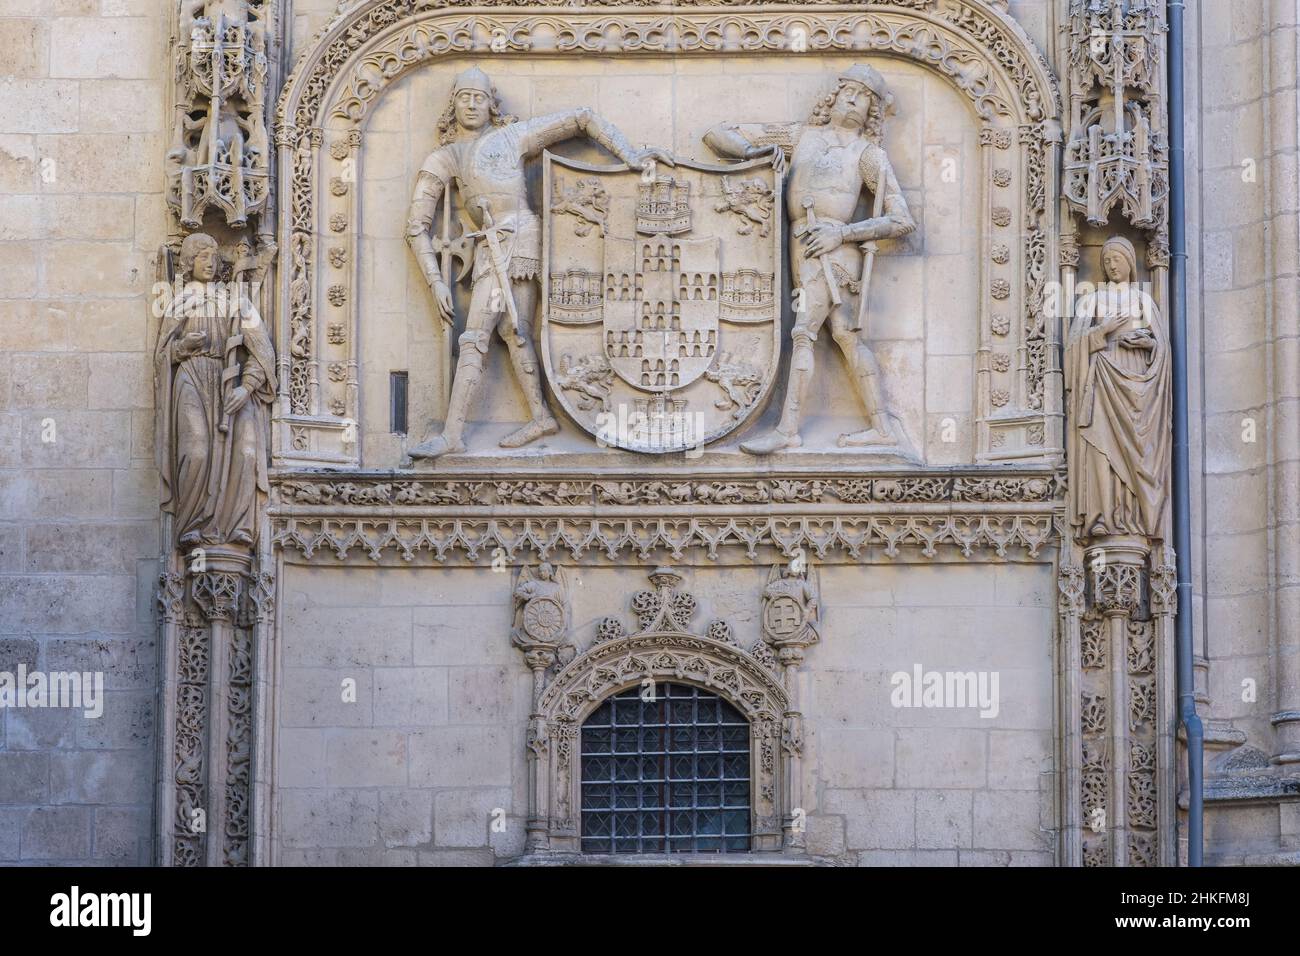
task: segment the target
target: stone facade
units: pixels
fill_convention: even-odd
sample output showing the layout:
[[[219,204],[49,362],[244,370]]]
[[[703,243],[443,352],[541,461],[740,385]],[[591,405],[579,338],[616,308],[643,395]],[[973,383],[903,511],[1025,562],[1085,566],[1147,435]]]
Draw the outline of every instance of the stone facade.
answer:
[[[571,861],[584,847],[582,724],[610,695],[667,681],[715,692],[747,722],[750,858],[866,865],[1154,865],[1185,859],[1185,773],[1173,706],[1174,614],[1194,615],[1198,707],[1207,723],[1206,854],[1212,863],[1297,862],[1300,743],[1300,516],[1296,8],[1291,0],[1199,4],[1188,24],[1189,399],[1192,425],[1193,607],[1175,608],[1168,494],[1168,155],[1163,2],[931,0],[822,4],[600,4],[588,8],[377,0],[344,3],[229,0],[152,5],[126,0],[0,1],[0,672],[103,672],[103,713],[0,707],[0,862],[195,865],[520,865]],[[928,672],[992,681],[986,707],[924,696]],[[667,428],[646,439],[598,422],[628,408]]]

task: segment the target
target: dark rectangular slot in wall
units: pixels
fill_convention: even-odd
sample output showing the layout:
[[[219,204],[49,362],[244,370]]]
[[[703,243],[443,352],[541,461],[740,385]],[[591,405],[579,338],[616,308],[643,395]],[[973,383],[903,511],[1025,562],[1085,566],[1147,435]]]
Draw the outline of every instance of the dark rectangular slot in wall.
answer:
[[[408,425],[408,373],[404,371],[392,371],[390,375],[390,431],[397,434],[407,435]]]

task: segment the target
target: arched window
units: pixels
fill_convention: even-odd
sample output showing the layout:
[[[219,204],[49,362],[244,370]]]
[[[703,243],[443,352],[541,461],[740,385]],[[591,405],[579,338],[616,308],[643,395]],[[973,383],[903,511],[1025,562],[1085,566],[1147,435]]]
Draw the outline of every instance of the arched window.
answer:
[[[581,733],[581,849],[590,853],[749,852],[750,848],[750,726],[744,715],[719,696],[691,685],[658,683],[651,698],[642,700],[642,687],[634,687],[606,699],[584,722]]]

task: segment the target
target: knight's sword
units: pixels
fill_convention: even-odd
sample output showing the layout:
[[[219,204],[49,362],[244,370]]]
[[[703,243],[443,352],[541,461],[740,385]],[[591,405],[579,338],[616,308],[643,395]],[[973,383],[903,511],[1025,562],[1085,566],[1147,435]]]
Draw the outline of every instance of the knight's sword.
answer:
[[[858,308],[851,331],[862,330],[867,318],[869,291],[874,263],[878,245],[875,240],[869,240],[859,244],[863,254],[863,262],[860,285]],[[878,172],[873,207],[873,218],[879,220],[883,215],[883,201],[886,179],[886,159],[882,156]]]
[[[481,235],[488,244],[490,260],[506,310],[510,319],[511,326],[516,336],[521,335],[519,318],[517,313],[503,252],[500,245],[499,234],[502,230],[495,226],[488,199],[482,198],[479,202],[483,217],[484,227],[482,231],[473,235]]]
[[[452,359],[454,316],[444,319],[442,328],[441,373],[442,406],[444,410],[449,409],[450,405],[451,384],[453,363]],[[442,235],[440,245],[442,280],[450,286],[451,266],[453,257],[450,233],[450,223],[452,216],[452,207],[450,182],[443,189],[444,204],[441,229]]]
[[[842,305],[842,301],[829,259],[824,255],[816,257],[822,268],[832,302],[836,306]],[[811,232],[817,223],[813,209],[814,200],[812,196],[804,198],[802,204],[806,211],[805,232]]]

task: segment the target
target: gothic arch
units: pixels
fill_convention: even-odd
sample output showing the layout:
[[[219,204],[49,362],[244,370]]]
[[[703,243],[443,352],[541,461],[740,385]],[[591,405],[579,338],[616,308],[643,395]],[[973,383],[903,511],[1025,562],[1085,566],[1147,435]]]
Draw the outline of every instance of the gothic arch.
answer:
[[[789,699],[777,676],[755,658],[727,642],[686,632],[663,631],[634,634],[597,643],[560,670],[548,685],[529,731],[530,759],[535,759],[536,819],[530,822],[534,849],[574,852],[578,850],[580,763],[578,750],[582,723],[606,698],[649,680],[693,685],[717,694],[739,710],[750,722],[751,750],[751,804],[754,850],[776,850],[781,847],[783,818],[791,809],[783,805],[782,726],[789,709]]]
[[[358,190],[349,186],[369,108],[390,84],[416,67],[444,56],[572,55],[675,56],[759,53],[787,50],[794,30],[805,31],[808,53],[864,53],[906,59],[944,76],[969,102],[981,128],[983,218],[1018,248],[992,260],[1025,280],[1013,283],[992,266],[984,267],[979,310],[980,349],[989,350],[996,334],[1017,353],[1016,372],[1001,388],[988,368],[977,369],[980,460],[1061,457],[1061,386],[1049,357],[1058,337],[1043,308],[1043,285],[1055,276],[1058,238],[1055,179],[1060,145],[1060,96],[1045,59],[997,0],[972,0],[950,8],[933,0],[904,0],[798,9],[782,2],[739,3],[697,0],[661,8],[638,0],[618,5],[600,0],[558,16],[538,7],[450,0],[362,0],[321,29],[298,61],[277,103],[275,137],[278,157],[279,245],[284,257],[277,281],[277,323],[282,359],[281,392],[273,444],[279,463],[331,467],[358,465],[357,254]],[[339,371],[323,381],[326,364]]]

